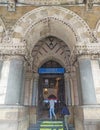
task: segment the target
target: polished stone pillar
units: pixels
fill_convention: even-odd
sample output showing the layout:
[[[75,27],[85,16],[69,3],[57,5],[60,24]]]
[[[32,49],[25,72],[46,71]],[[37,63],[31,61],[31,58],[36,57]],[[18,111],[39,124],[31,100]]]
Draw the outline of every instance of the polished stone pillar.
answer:
[[[1,73],[3,64],[3,60],[1,58],[0,61],[0,79],[1,77]]]
[[[9,71],[10,61],[7,59],[3,57],[3,61],[0,62],[0,104],[5,104],[5,99],[7,91],[8,77]]]
[[[92,64],[92,68],[93,78],[95,89],[96,94],[97,104],[100,104],[100,59],[92,59],[91,64]]]
[[[34,74],[33,84],[32,97],[32,104],[33,106],[37,106],[38,104],[38,80],[39,76],[36,72],[36,74]]]
[[[5,104],[21,104],[21,94],[23,83],[23,74],[24,62],[23,57],[19,57],[15,56],[17,57],[11,57],[10,60],[9,72],[8,76],[7,91],[6,90]]]
[[[85,105],[89,105],[96,104],[96,97],[94,85],[92,72],[91,65],[91,61],[88,56],[88,58],[87,58],[82,57],[78,58],[79,63],[80,77],[81,82],[82,96],[82,104]]]
[[[71,96],[70,83],[69,85],[70,80],[68,74],[66,73],[64,74],[65,86],[65,101],[67,105],[71,105]]]

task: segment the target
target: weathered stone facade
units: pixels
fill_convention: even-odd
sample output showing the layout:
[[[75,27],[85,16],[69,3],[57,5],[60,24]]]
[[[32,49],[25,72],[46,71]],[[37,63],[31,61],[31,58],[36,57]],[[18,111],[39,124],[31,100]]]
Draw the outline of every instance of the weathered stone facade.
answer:
[[[100,114],[100,110],[99,106],[100,102],[100,51],[100,9],[99,0],[41,0],[13,0],[9,1],[5,0],[0,0],[0,105],[0,110],[2,114],[0,116],[0,129],[5,130],[27,130],[29,124],[36,123],[37,118],[38,98],[38,69],[41,65],[47,61],[52,59],[60,63],[66,70],[65,77],[66,90],[65,92],[66,97],[71,97],[69,103],[75,111],[72,111],[71,122],[75,123],[75,130],[99,130],[100,119],[98,115]],[[68,91],[70,91],[71,95],[68,95]],[[49,40],[51,36],[52,40]],[[78,107],[73,107],[76,105]],[[27,107],[24,106],[27,105]]]

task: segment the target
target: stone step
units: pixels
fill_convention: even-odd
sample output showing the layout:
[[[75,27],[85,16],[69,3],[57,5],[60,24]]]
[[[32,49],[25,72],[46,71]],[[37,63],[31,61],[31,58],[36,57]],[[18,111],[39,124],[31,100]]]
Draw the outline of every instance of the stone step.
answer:
[[[40,120],[36,123],[38,124],[33,125],[32,124],[28,130],[66,130],[66,128],[64,126],[64,122],[61,120],[56,120],[52,121],[48,120]],[[72,124],[69,124],[69,130],[75,130]]]

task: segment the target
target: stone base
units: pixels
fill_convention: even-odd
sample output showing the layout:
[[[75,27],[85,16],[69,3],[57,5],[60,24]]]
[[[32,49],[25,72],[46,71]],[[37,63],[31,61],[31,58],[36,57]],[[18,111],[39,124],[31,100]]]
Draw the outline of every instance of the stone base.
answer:
[[[78,130],[100,130],[100,106],[94,106],[88,105],[90,106],[81,106],[75,107],[74,111],[75,117],[74,121],[75,119],[75,129]]]
[[[29,111],[30,109],[30,122],[28,123],[32,124],[36,124],[37,120],[37,108],[35,107],[30,107]]]
[[[70,112],[70,115],[68,117],[68,122],[69,124],[73,124],[74,126],[74,107],[73,106],[69,106],[68,108]]]
[[[0,130],[27,130],[27,129],[29,126],[29,109],[27,107],[19,106],[2,106],[4,105],[0,106]]]

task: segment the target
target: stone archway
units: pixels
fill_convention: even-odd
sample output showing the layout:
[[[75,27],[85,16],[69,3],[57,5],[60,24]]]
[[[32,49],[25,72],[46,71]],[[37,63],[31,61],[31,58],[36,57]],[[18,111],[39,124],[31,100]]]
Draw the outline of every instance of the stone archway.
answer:
[[[68,78],[68,74],[69,75],[67,72],[71,73],[70,71],[71,67],[70,69],[70,63],[69,58],[71,53],[69,48],[62,40],[57,38],[53,36],[49,36],[45,38],[40,40],[40,41],[37,42],[32,51],[33,63],[33,67],[32,69],[34,73],[35,76],[35,72],[37,76],[38,68],[42,66],[46,61],[50,60],[53,60],[58,62],[59,63],[65,68],[65,73],[67,74],[63,74],[62,77],[62,82],[63,80],[65,85],[66,83],[66,89],[65,86],[64,84],[63,88],[68,92],[63,95],[66,95],[65,101],[68,105],[72,105],[71,102],[71,97],[75,97],[74,96],[72,91],[74,91],[73,89],[73,85],[70,89],[70,84],[68,87],[69,81],[70,83],[70,78]],[[35,90],[36,92],[38,87],[39,88],[41,88],[39,87],[43,85],[40,85],[39,80],[39,74],[38,76],[34,78],[33,82],[34,82],[33,88],[34,94],[33,99],[37,99],[38,99],[37,92],[36,94]],[[35,102],[36,104],[37,105],[36,101],[37,102],[41,101],[39,100],[40,101],[34,100],[33,100],[33,104],[35,106]],[[38,89],[38,94],[39,92],[40,96],[42,95],[40,93],[43,93],[39,90],[41,89]],[[77,99],[78,97],[77,92],[75,92],[75,95]],[[51,45],[50,38],[52,38],[52,47]],[[59,75],[54,76],[56,75],[52,76],[51,77],[57,78],[55,77]],[[73,117],[72,115],[71,118],[71,122],[73,118]],[[72,107],[70,107],[70,108],[72,112]],[[48,77],[50,78],[49,75]],[[44,76],[45,78],[45,75]],[[74,98],[73,99],[74,101]],[[41,106],[42,108],[42,105]]]
[[[38,40],[44,37],[49,35],[53,35],[58,37],[68,43],[67,44],[71,49],[75,43],[89,43],[94,40],[93,39],[92,34],[90,29],[86,23],[83,19],[73,12],[67,9],[61,7],[53,6],[51,7],[41,7],[31,11],[20,18],[12,29],[13,31],[13,42],[19,42],[24,39],[26,38],[24,37],[30,36],[30,41],[27,42],[30,42],[31,46],[34,46],[35,42],[36,44]],[[72,41],[69,40],[69,36],[71,35]],[[67,42],[68,40],[70,43]],[[57,27],[59,26],[60,28]]]
[[[76,44],[86,44],[91,43],[94,39],[94,37],[92,37],[92,34],[90,29],[84,20],[78,16],[78,15],[71,11],[61,7],[54,6],[50,7],[41,7],[33,10],[26,14],[18,20],[14,27],[12,29],[13,33],[12,31],[13,43],[15,43],[16,44],[21,42],[26,41],[27,44],[26,45],[30,55],[32,56],[31,53],[33,49],[38,42],[40,40],[44,38],[49,36],[53,36],[58,38],[64,41],[67,46],[68,46],[70,51],[72,51]],[[34,77],[34,82],[35,80],[34,84],[37,84],[37,81],[38,77]],[[68,80],[70,80],[69,78]],[[35,79],[36,78],[36,81]]]

